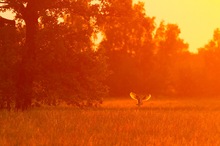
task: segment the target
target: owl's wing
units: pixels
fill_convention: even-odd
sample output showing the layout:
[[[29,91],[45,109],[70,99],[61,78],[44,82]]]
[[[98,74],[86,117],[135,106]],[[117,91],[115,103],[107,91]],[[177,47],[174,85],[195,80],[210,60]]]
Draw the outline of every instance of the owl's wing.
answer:
[[[141,99],[143,100],[147,100],[146,101],[150,99],[151,98],[151,94],[147,95],[149,96],[145,96]]]
[[[137,100],[137,95],[135,93],[131,92],[130,93],[130,97],[135,100]]]

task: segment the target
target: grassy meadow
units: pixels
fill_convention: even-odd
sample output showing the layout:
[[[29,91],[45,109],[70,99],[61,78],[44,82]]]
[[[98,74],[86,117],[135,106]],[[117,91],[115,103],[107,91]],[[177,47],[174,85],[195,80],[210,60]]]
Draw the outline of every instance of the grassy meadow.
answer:
[[[0,111],[0,146],[35,145],[50,145],[57,146],[61,145],[88,146],[151,146],[170,146],[175,145],[182,146],[187,145],[192,146],[196,145],[201,146],[216,146],[220,145],[220,100],[203,100],[199,101],[191,100],[155,100],[153,99],[147,102],[140,108],[137,107],[135,101],[129,99],[118,100],[114,99],[106,100],[100,108],[86,109],[79,109],[71,107],[42,107],[23,112],[5,111]]]

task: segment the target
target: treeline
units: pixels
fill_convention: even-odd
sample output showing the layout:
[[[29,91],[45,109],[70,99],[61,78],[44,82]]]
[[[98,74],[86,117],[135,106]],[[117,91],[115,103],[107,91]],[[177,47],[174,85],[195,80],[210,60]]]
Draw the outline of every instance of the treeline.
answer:
[[[110,88],[110,95],[116,96],[119,95],[128,95],[128,93],[132,91],[142,93],[150,93],[154,95],[160,95],[173,96],[181,98],[188,97],[208,97],[219,96],[220,92],[220,81],[218,64],[220,60],[220,33],[219,29],[215,29],[213,37],[207,45],[199,49],[198,54],[191,54],[188,49],[189,45],[179,36],[181,32],[179,28],[176,24],[167,24],[162,21],[157,27],[155,24],[154,17],[149,17],[145,12],[143,3],[139,3],[133,6],[129,3],[122,5],[115,3],[110,6],[112,8],[109,14],[113,14],[110,16],[104,17],[105,22],[101,30],[104,34],[103,40],[100,46],[100,49],[105,49],[108,60],[109,68],[113,71],[112,75],[108,78],[107,83]],[[126,11],[128,13],[122,13]]]
[[[10,25],[15,23],[0,17],[0,98],[0,108],[14,108],[24,110],[32,106],[36,106],[40,104],[56,105],[63,102],[81,107],[86,106],[95,106],[102,103],[103,97],[109,96],[127,95],[132,91],[142,93],[150,93],[156,95],[194,96],[207,95],[219,95],[220,79],[218,76],[218,61],[220,61],[219,50],[220,33],[218,29],[214,33],[213,39],[204,47],[200,49],[198,54],[191,54],[188,50],[188,44],[184,40],[179,37],[180,31],[179,27],[174,24],[167,24],[163,21],[157,28],[154,19],[156,18],[147,16],[143,2],[133,5],[131,0],[102,0],[98,1],[82,0],[73,1],[69,0],[46,0],[40,3],[36,0],[28,2],[21,0],[2,0],[0,7],[0,11],[4,11],[8,9],[12,9],[16,16],[16,25]],[[96,43],[101,40],[101,43]]]

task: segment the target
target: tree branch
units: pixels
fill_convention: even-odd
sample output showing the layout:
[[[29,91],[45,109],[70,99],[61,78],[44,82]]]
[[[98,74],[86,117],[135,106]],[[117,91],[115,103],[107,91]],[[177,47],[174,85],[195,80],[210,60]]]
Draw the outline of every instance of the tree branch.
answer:
[[[7,8],[9,7],[5,7],[8,6],[8,2],[1,2],[0,0],[0,8]]]
[[[2,5],[4,6],[0,6],[0,10],[2,7],[2,9],[6,9],[11,7],[8,5]]]
[[[7,19],[0,16],[0,26],[13,26],[14,28],[15,24],[15,21],[13,20]]]

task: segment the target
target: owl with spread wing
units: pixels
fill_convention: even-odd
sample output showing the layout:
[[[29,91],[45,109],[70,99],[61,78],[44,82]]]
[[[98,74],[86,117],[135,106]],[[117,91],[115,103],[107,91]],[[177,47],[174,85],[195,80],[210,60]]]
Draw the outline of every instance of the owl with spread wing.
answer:
[[[131,98],[137,101],[137,105],[140,106],[143,104],[143,101],[146,101],[150,99],[151,98],[151,94],[143,96],[138,95],[133,92],[131,92],[130,95]]]

